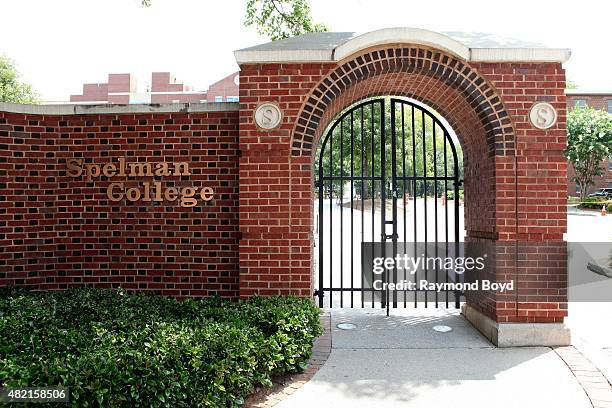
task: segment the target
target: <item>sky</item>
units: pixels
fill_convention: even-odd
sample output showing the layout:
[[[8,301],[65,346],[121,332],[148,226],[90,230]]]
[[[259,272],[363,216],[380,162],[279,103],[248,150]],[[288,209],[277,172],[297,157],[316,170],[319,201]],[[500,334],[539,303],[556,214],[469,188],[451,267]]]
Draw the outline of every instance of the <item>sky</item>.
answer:
[[[254,28],[243,28],[244,0],[152,0],[152,6],[144,9],[138,0],[0,0],[0,52],[16,62],[23,79],[33,85],[45,101],[67,101],[70,94],[80,94],[82,83],[105,82],[108,73],[134,73],[140,86],[143,91],[153,71],[170,71],[182,82],[201,90],[208,89],[208,85],[238,70],[232,51],[269,41],[257,34]],[[388,27],[413,27],[445,32],[455,31],[485,33],[572,50],[572,58],[565,64],[568,78],[583,88],[612,90],[612,49],[609,32],[612,2],[608,0],[586,0],[575,2],[554,0],[472,1],[445,0],[429,1],[397,0],[310,0],[314,21],[325,23],[332,31],[350,31],[360,33]]]

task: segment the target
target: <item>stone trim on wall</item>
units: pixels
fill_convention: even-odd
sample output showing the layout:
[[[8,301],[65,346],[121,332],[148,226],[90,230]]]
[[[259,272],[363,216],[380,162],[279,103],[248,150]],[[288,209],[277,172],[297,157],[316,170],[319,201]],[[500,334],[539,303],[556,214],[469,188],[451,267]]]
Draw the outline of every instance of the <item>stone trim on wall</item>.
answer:
[[[107,114],[165,113],[220,112],[239,111],[239,103],[229,102],[197,103],[152,104],[68,104],[46,105],[17,104],[0,102],[0,112],[47,115],[67,115],[90,114]]]

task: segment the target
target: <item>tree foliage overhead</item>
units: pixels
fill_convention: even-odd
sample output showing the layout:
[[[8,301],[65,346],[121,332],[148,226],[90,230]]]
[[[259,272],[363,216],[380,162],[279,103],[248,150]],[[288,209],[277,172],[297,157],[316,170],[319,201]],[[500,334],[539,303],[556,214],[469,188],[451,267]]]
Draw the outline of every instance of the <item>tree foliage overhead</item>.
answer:
[[[311,16],[310,7],[307,0],[246,0],[246,9],[244,21],[244,26],[247,27],[255,26],[258,33],[267,37],[274,41],[311,32],[325,32],[329,29],[323,24],[314,22]],[[145,7],[151,6],[153,0],[141,0],[141,4]]]
[[[325,146],[320,141],[315,158],[315,178],[319,180],[319,163],[322,164],[322,177],[332,176],[333,180],[327,180],[323,183],[324,195],[329,198],[330,189],[334,197],[345,197],[350,194],[350,183],[340,181],[340,177],[355,177],[353,193],[368,199],[381,190],[380,181],[372,181],[373,177],[380,177],[383,173],[381,153],[382,136],[380,116],[384,116],[385,136],[385,186],[389,189],[392,172],[392,135],[396,134],[396,168],[398,195],[407,194],[411,196],[442,196],[445,191],[452,191],[454,184],[450,182],[428,180],[404,181],[403,176],[410,177],[440,177],[457,175],[459,179],[463,179],[463,154],[459,144],[453,142],[457,152],[457,167],[455,167],[449,138],[445,138],[442,129],[437,125],[434,133],[434,124],[431,119],[416,112],[414,119],[409,105],[397,105],[395,115],[395,132],[391,133],[391,107],[388,101],[385,105],[385,112],[381,113],[379,103],[369,104],[353,112],[345,117],[333,128]],[[363,184],[358,177],[365,177]],[[320,152],[324,148],[323,156]]]
[[[324,32],[329,30],[325,25],[313,22],[310,12],[310,6],[306,0],[246,0],[246,11],[244,23],[245,27],[255,26],[259,34],[267,36],[272,40],[278,40],[311,32]]]
[[[39,97],[30,85],[22,82],[13,61],[4,56],[0,55],[0,102],[23,103],[37,103]]]
[[[568,144],[565,153],[574,169],[576,175],[574,180],[580,188],[581,199],[585,198],[588,193],[588,189],[594,184],[594,178],[602,174],[602,161],[607,157],[612,157],[612,115],[602,110],[597,110],[590,108],[578,108],[570,111],[567,118]]]

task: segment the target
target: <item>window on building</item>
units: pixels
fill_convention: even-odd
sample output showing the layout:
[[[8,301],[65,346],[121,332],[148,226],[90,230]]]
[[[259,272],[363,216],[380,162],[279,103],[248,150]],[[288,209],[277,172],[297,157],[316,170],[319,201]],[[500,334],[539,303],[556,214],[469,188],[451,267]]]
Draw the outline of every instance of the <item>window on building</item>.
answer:
[[[223,97],[221,96],[216,96],[215,98],[215,102],[223,102]]]
[[[226,100],[228,101],[226,102],[237,102],[239,101],[239,97],[237,96],[228,96]]]
[[[612,171],[612,158],[609,158],[608,161],[608,170]]]
[[[575,99],[574,102],[574,108],[586,108],[587,104],[587,103],[586,99]]]
[[[577,183],[575,187],[576,193],[580,193],[581,191],[580,185],[578,184]]]
[[[607,111],[608,113],[612,113],[612,99],[611,99],[607,101]]]

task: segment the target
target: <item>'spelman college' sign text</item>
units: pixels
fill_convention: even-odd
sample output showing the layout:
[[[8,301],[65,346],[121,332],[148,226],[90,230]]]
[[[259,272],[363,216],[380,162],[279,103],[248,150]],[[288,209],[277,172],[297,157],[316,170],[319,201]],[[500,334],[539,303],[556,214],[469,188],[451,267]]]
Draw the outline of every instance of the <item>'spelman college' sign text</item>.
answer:
[[[109,162],[102,164],[84,164],[82,159],[68,159],[67,164],[67,176],[76,178],[83,176],[90,182],[102,176],[107,178],[120,177],[132,178],[139,177],[170,177],[190,176],[189,164],[185,162],[155,162],[127,163],[125,158],[118,158],[118,163]],[[163,187],[161,181],[150,182],[146,181],[139,187],[132,187],[126,188],[124,182],[113,182],[108,185],[107,196],[112,201],[119,201],[126,199],[133,202],[141,200],[146,201],[160,202],[167,201],[172,202],[179,200],[180,205],[184,207],[192,207],[196,205],[199,198],[205,202],[213,199],[214,191],[212,187]]]

